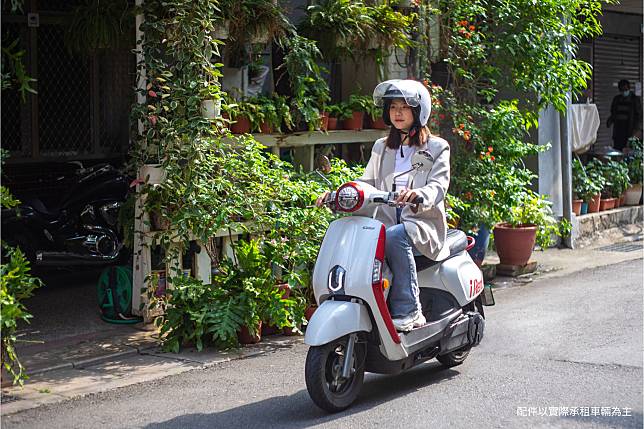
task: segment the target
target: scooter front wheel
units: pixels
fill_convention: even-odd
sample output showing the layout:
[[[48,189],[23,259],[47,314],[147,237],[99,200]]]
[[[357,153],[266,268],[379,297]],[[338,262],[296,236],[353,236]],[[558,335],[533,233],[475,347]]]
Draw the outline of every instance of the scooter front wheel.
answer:
[[[364,376],[364,363],[366,349],[364,343],[356,342],[353,351],[353,364],[348,378],[342,377],[342,371],[346,354],[349,336],[345,336],[324,345],[310,347],[307,355],[305,367],[305,376],[307,389],[311,398],[316,405],[329,412],[339,412],[349,407],[356,399],[362,387]]]

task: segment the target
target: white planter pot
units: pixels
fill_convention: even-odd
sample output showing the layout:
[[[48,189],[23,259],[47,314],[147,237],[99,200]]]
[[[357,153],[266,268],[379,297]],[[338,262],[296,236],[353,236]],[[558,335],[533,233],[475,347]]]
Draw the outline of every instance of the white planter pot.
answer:
[[[221,99],[217,100],[202,100],[201,105],[202,116],[207,119],[213,120],[221,116]]]
[[[146,164],[141,167],[139,177],[149,184],[160,184],[164,182],[166,178],[166,172],[160,164]]]
[[[229,28],[230,22],[231,21],[227,20],[226,21],[218,23],[215,24],[215,29],[212,33],[211,31],[211,36],[215,39],[220,40],[224,40],[228,39],[229,35]]]
[[[270,34],[266,33],[259,35],[252,35],[249,40],[249,43],[254,44],[265,44],[269,42],[271,38]]]
[[[629,206],[638,205],[640,201],[642,194],[643,187],[642,184],[636,184],[630,186],[625,192],[625,205]]]

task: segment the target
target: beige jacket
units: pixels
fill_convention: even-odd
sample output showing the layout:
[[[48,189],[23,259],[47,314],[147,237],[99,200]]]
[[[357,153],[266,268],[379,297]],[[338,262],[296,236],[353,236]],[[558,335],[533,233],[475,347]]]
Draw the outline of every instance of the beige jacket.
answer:
[[[424,255],[433,260],[443,260],[449,256],[449,249],[444,244],[446,240],[447,226],[444,199],[448,189],[450,180],[450,152],[448,143],[440,137],[431,136],[425,144],[416,150],[428,150],[434,159],[434,164],[430,171],[425,173],[413,172],[409,175],[408,189],[413,189],[416,193],[424,198],[424,202],[415,214],[408,206],[404,208],[401,214],[401,221],[414,246]],[[385,142],[386,138],[381,138],[376,141],[373,147],[370,159],[365,169],[363,176],[357,180],[364,182],[384,191],[391,191],[392,187],[395,165],[395,156],[396,150],[387,148]],[[389,227],[396,224],[396,208],[387,206],[379,206],[376,218]]]

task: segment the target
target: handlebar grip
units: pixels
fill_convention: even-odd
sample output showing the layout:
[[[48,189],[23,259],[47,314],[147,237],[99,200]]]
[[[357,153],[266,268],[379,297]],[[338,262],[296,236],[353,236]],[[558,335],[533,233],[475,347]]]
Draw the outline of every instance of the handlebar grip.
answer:
[[[424,198],[420,196],[418,196],[413,200],[413,204],[422,204],[424,202]]]

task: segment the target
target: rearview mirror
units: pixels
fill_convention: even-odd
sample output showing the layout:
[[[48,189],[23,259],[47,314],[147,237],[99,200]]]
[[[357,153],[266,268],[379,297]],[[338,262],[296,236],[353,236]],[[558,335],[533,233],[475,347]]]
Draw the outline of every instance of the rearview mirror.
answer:
[[[428,150],[420,150],[416,151],[412,157],[411,162],[413,168],[420,172],[429,172],[434,164],[434,159]]]
[[[320,171],[325,174],[327,174],[331,172],[331,163],[328,157],[324,155],[319,155],[316,159],[316,169]]]

